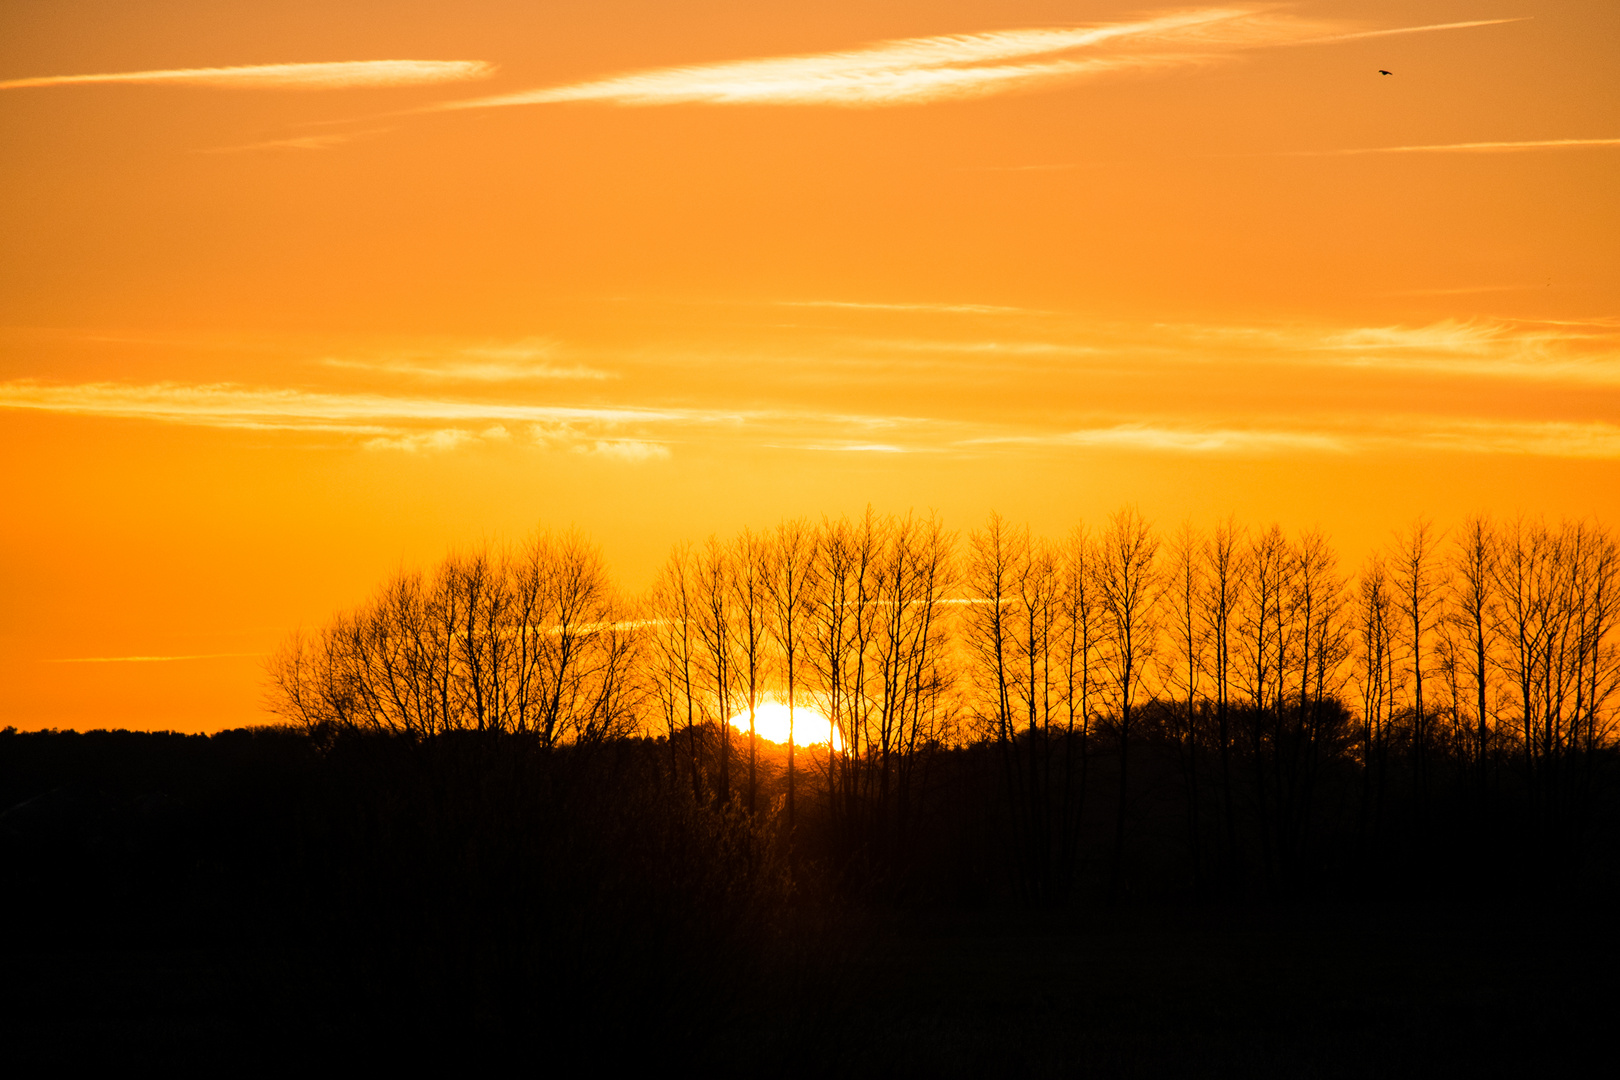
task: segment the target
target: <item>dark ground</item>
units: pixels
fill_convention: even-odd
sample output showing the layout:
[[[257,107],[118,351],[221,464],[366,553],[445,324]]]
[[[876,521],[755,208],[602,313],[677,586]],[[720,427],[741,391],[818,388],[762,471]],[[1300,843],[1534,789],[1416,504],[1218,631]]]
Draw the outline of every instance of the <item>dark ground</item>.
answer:
[[[1542,931],[1497,941],[1488,955],[1468,931],[1301,926],[1298,914],[1283,925],[1238,928],[1191,921],[1102,931],[992,925],[987,918],[957,919],[879,937],[841,968],[848,980],[815,980],[826,1001],[806,1002],[780,987],[716,1017],[718,1042],[699,1057],[724,1071],[827,1075],[1325,1077],[1579,1075],[1612,1048],[1613,960]],[[405,1047],[365,1029],[345,1030],[342,1018],[302,1015],[313,1002],[302,984],[319,959],[246,953],[236,944],[86,948],[72,941],[25,941],[27,929],[11,926],[5,1005],[8,1057],[46,1067],[83,1059],[193,1065],[391,1058],[426,1052],[456,1058],[521,1053],[544,1072],[551,1038],[491,1039],[487,1031],[434,1032]],[[638,1035],[638,1017],[629,1015],[615,1044],[553,1048],[565,1063],[657,1060],[663,1051]]]
[[[44,1069],[87,1060],[128,1067],[428,1064],[440,1058],[461,1068],[516,1062],[526,1073],[623,1066],[730,1074],[980,1076],[1282,1076],[1585,1075],[1611,1054],[1616,996],[1612,899],[1584,890],[1543,897],[1422,897],[1374,906],[1319,897],[1286,905],[1199,908],[1167,901],[1036,916],[1010,902],[960,906],[790,895],[755,856],[748,885],[735,875],[735,828],[698,816],[665,828],[622,787],[640,758],[572,765],[566,782],[538,764],[497,784],[465,754],[430,760],[389,750],[319,755],[292,733],[244,732],[211,737],[0,735],[5,941],[1,1011],[7,1060]]]

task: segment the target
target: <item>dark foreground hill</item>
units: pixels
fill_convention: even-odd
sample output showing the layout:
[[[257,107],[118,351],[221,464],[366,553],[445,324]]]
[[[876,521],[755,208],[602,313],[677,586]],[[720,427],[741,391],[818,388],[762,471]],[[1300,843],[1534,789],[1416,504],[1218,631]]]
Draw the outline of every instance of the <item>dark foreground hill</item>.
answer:
[[[3,1012],[8,1056],[47,1067],[81,1059],[222,1066],[299,1063],[520,1063],[527,1072],[616,1066],[798,1075],[1397,1076],[1565,1072],[1604,1046],[1614,1003],[1612,898],[1599,876],[1528,889],[1420,886],[1210,901],[1147,889],[1113,909],[1089,893],[1058,909],[1030,910],[997,884],[992,834],[931,836],[929,864],[905,883],[833,872],[825,844],[792,861],[770,829],[741,813],[697,804],[667,768],[661,743],[631,740],[545,753],[512,739],[315,739],[295,730],[259,729],[205,737],[121,732],[0,734],[0,835],[7,948]]]

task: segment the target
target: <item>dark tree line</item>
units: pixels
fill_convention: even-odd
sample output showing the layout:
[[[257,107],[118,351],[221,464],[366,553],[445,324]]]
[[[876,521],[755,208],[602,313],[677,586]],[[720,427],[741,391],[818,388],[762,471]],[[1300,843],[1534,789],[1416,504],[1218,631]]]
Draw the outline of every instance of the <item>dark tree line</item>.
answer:
[[[785,521],[774,530],[676,547],[647,596],[628,598],[613,586],[598,552],[578,537],[541,536],[519,549],[452,556],[430,575],[400,575],[365,606],[289,643],[271,666],[272,708],[311,731],[377,731],[418,739],[469,731],[528,740],[541,749],[655,738],[671,791],[690,805],[744,816],[796,866],[803,859],[839,880],[940,878],[951,860],[984,860],[1031,904],[1066,904],[1080,888],[1113,902],[1148,885],[1215,900],[1284,893],[1398,851],[1419,863],[1438,850],[1508,841],[1552,864],[1578,864],[1612,763],[1620,692],[1620,556],[1613,533],[1597,522],[1469,519],[1447,534],[1420,520],[1350,574],[1324,535],[1224,524],[1165,535],[1126,509],[1099,526],[1050,541],[995,516],[963,541],[932,516]],[[759,722],[785,706],[789,728],[767,743]]]

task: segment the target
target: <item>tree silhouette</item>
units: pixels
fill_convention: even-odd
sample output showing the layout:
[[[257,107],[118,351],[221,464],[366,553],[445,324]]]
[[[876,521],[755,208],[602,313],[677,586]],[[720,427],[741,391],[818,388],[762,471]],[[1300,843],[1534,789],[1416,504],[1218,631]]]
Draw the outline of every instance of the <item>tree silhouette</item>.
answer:
[[[1511,839],[1542,871],[1573,872],[1587,848],[1620,723],[1620,559],[1613,534],[1597,522],[1467,519],[1445,546],[1422,518],[1347,580],[1330,541],[1317,531],[1182,526],[1165,544],[1136,510],[1125,508],[1094,535],[1078,528],[1056,543],[993,515],[960,546],[938,517],[861,515],[676,546],[645,598],[628,601],[614,588],[598,551],[578,535],[540,533],[519,546],[457,552],[429,571],[396,573],[366,602],[314,632],[294,634],[270,663],[270,704],[281,716],[324,739],[336,732],[376,733],[419,742],[454,736],[521,740],[543,752],[656,737],[671,791],[690,792],[683,806],[747,817],[751,837],[789,853],[785,866],[854,888],[967,875],[974,859],[1010,868],[1009,886],[1034,905],[1061,905],[1098,892],[1112,904],[1169,874],[1197,895],[1240,901],[1255,884],[1277,897],[1312,888],[1337,866],[1441,865],[1469,850],[1485,861]],[[791,717],[786,747],[768,743],[755,723],[762,705],[779,701]],[[749,715],[746,790],[734,790],[731,715]],[[830,739],[806,744],[799,726],[809,707],[828,717]]]

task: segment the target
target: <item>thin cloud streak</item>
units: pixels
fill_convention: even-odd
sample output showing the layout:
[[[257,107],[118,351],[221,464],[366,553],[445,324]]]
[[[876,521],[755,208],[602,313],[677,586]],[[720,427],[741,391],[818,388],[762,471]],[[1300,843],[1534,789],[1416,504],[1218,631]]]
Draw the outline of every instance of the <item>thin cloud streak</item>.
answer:
[[[1035,356],[1087,356],[1100,354],[1106,350],[1094,345],[1025,340],[952,341],[893,339],[858,339],[850,343],[856,348],[864,350],[938,355]]]
[[[328,358],[323,362],[330,367],[374,371],[426,380],[501,383],[560,380],[604,381],[618,378],[617,373],[603,371],[580,365],[560,365],[553,362],[563,347],[558,342],[543,337],[515,341],[478,343],[424,350],[406,349],[367,358]]]
[[[1427,325],[1342,328],[1298,326],[1159,326],[1167,345],[1160,355],[1197,360],[1200,351],[1216,345],[1222,359],[1293,366],[1314,365],[1373,369],[1416,374],[1600,386],[1620,386],[1620,332],[1602,322],[1560,324],[1542,321],[1499,320],[1443,321]]]
[[[995,445],[1058,448],[1076,448],[1206,455],[1270,456],[1304,452],[1340,454],[1392,451],[1417,451],[1608,460],[1620,459],[1620,426],[1602,422],[1459,419],[1419,415],[1371,419],[1350,417],[1329,418],[1312,428],[1294,429],[1220,427],[1159,421],[1122,423],[1047,434],[1009,435],[963,440],[957,444],[965,448]]]
[[[977,340],[863,336],[829,339],[822,362],[873,371],[877,365],[933,366],[965,371],[1028,372],[1141,365],[1263,365],[1279,367],[1332,367],[1376,370],[1399,374],[1602,387],[1620,387],[1620,324],[1602,320],[1566,323],[1509,319],[1445,320],[1421,326],[1113,324],[1084,319],[1066,335],[1059,320],[1043,320],[1037,335],[1021,336],[1015,326]]]
[[[660,441],[639,438],[605,437],[588,432],[581,432],[572,424],[533,424],[528,428],[528,445],[540,450],[601,458],[627,463],[636,463],[668,459],[671,455],[669,447]],[[407,454],[444,453],[476,445],[511,445],[515,441],[512,432],[502,425],[494,425],[481,431],[471,431],[461,428],[446,428],[424,431],[395,430],[366,439],[360,444],[364,450],[376,452],[394,452]]]
[[[7,408],[221,426],[257,426],[298,421],[392,421],[461,422],[493,421],[635,423],[680,421],[691,422],[736,422],[743,416],[738,413],[608,407],[600,408],[517,404],[257,388],[225,383],[202,385],[160,383],[135,386],[109,383],[52,385],[20,380],[0,384],[0,408]]]
[[[99,418],[126,419],[220,429],[339,435],[368,449],[413,453],[450,451],[467,446],[512,443],[511,423],[526,431],[528,446],[639,463],[670,457],[669,433],[694,428],[723,436],[781,431],[787,425],[809,430],[867,432],[934,424],[928,419],[793,411],[531,405],[248,387],[230,384],[197,385],[162,383],[133,386],[107,383],[54,385],[20,379],[0,384],[0,408]]]
[[[320,424],[359,424],[395,421],[438,423],[652,424],[659,423],[736,427],[748,423],[771,423],[795,419],[840,426],[893,427],[917,422],[917,418],[762,409],[718,409],[540,405],[254,387],[228,383],[190,384],[169,382],[135,385],[111,383],[51,384],[25,379],[0,382],[0,408],[217,426],[271,426],[287,424],[321,431]]]
[[[1620,146],[1620,138],[1586,138],[1582,139],[1559,139],[1455,143],[1290,152],[1281,156],[1349,156],[1383,154],[1437,153],[1508,153],[1541,150]]]
[[[1369,151],[1341,151],[1341,154],[1510,154],[1517,151],[1561,151],[1586,146],[1620,146],[1620,139],[1522,139],[1515,142],[1441,142],[1432,146],[1385,146]]]
[[[1042,164],[962,166],[955,170],[961,172],[1053,172],[1072,171],[1093,166],[1095,162],[1089,163],[1064,163]]]
[[[259,657],[267,654],[260,652],[230,652],[226,653],[175,655],[170,656],[156,655],[123,656],[117,657],[86,657],[51,659],[42,659],[37,662],[54,664],[101,663],[140,663],[190,661],[224,658]]]
[[[604,440],[599,439],[586,442],[580,442],[568,448],[571,453],[596,456],[633,464],[668,459],[672,456],[669,447],[663,444],[644,440]]]
[[[618,374],[580,366],[562,367],[547,365],[528,365],[493,361],[435,364],[405,361],[365,361],[334,358],[327,358],[321,362],[331,368],[382,373],[435,381],[458,381],[488,383],[508,383],[542,381],[605,381],[619,378]]]
[[[1468,21],[1346,33],[1298,42],[1303,45],[1332,43],[1391,36],[1462,29],[1529,21],[1532,17],[1514,17],[1508,18]]]
[[[230,146],[201,149],[198,153],[216,154],[237,153],[267,150],[285,150],[316,151],[328,149],[364,138],[385,133],[394,129],[383,128],[364,131],[298,136]]]
[[[1405,436],[1390,436],[1380,441],[1390,446],[1402,449],[1438,450],[1481,454],[1613,460],[1620,459],[1620,426],[1602,422],[1461,420],[1434,424]]]
[[[631,463],[667,459],[670,450],[657,440],[615,433],[663,424],[736,427],[746,420],[743,414],[714,411],[524,405],[255,388],[224,384],[198,386],[168,383],[132,386],[105,383],[53,386],[26,380],[0,384],[0,408],[34,410],[66,415],[137,420],[221,429],[338,436],[371,452],[442,453],[473,446],[508,444],[514,440],[505,423],[527,424],[528,444],[539,449],[587,455]]]
[[[1373,295],[1388,297],[1421,297],[1475,295],[1479,294],[1536,291],[1548,287],[1544,285],[1525,285],[1492,285],[1398,290],[1378,293]]]
[[[1141,423],[1123,423],[1115,425],[1042,435],[1002,436],[965,440],[962,446],[1003,445],[1094,448],[1206,454],[1213,453],[1239,453],[1267,455],[1280,452],[1314,451],[1343,453],[1349,448],[1341,438],[1323,433],[1225,428],[1180,427]]]
[[[1427,326],[1365,328],[1324,337],[1316,346],[1317,354],[1332,357],[1327,361],[1345,366],[1529,381],[1577,383],[1620,387],[1620,335],[1591,328],[1563,328],[1496,322],[1463,322],[1445,321]]]
[[[776,302],[779,306],[817,308],[960,314],[986,314],[1005,315],[1048,314],[1039,310],[995,305],[931,303],[896,303],[819,300],[790,300]]]
[[[1342,41],[1368,37],[1459,29],[1519,20],[1486,20],[1335,34],[1331,24],[1288,17],[1262,8],[1210,8],[1172,13],[1144,20],[1082,27],[1017,29],[888,41],[850,50],[659,68],[562,85],[430,106],[425,112],[572,102],[595,102],[642,107],[686,104],[873,107],[918,104],[1007,93],[1107,74],[1209,64],[1239,50]]]
[[[150,85],[189,85],[215,88],[277,90],[317,90],[421,85],[484,79],[494,74],[495,66],[485,61],[373,60],[361,61],[297,63],[156,70],[130,72],[32,77],[0,82],[0,90],[100,84]]]
[[[889,41],[854,50],[672,67],[435,106],[447,110],[572,102],[604,102],[627,107],[684,104],[886,106],[988,95],[1109,72],[1208,62],[1218,51],[1299,38],[1303,25],[1318,33],[1322,26],[1269,18],[1252,9],[1204,9],[1135,22],[1086,27],[1025,29]],[[1066,59],[1059,54],[1139,39],[1150,51]]]
[[[782,449],[813,452],[895,454],[916,453],[917,449],[903,447],[891,444],[867,443],[841,443],[837,444],[817,443],[766,443],[762,446],[768,449]]]

